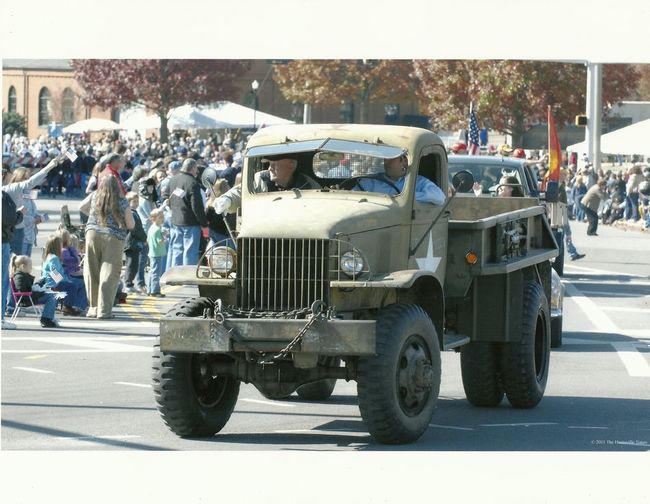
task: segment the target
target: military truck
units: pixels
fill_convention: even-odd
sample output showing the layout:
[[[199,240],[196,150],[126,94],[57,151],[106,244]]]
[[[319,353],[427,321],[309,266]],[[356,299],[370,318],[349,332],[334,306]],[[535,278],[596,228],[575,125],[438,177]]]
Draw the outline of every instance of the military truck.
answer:
[[[246,147],[241,192],[241,206],[235,248],[218,243],[206,250],[198,266],[175,267],[165,273],[164,280],[169,285],[197,285],[199,296],[179,303],[160,321],[160,335],[153,354],[153,387],[160,414],[169,428],[180,437],[212,436],[225,426],[235,407],[241,382],[253,384],[267,399],[282,399],[295,392],[304,400],[325,400],[331,395],[337,379],[356,380],[360,414],[373,439],[380,443],[398,444],[416,441],[429,426],[438,398],[441,376],[441,350],[459,350],[464,389],[471,405],[496,407],[505,395],[514,408],[532,408],[542,400],[549,372],[551,275],[549,262],[558,252],[543,209],[536,198],[448,198],[442,206],[417,201],[415,188],[424,176],[450,195],[445,147],[438,136],[427,130],[405,126],[349,125],[294,125],[263,128],[252,137]],[[255,174],[266,169],[269,156],[290,155],[297,160],[297,172],[318,182],[319,188],[256,193]],[[360,191],[363,179],[384,180],[384,161],[405,155],[408,161],[407,175],[381,192]],[[453,177],[460,191],[473,183],[472,175],[465,171]]]

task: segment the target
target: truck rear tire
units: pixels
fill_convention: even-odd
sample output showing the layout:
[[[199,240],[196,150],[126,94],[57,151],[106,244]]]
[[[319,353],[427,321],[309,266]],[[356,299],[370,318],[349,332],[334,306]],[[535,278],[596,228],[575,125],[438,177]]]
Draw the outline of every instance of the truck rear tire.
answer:
[[[363,420],[372,436],[377,442],[387,444],[404,444],[417,440],[428,427],[436,406],[441,381],[441,361],[439,344],[435,328],[431,320],[421,307],[409,304],[393,304],[381,310],[377,318],[376,341],[376,356],[360,358],[358,362],[357,385],[360,412]]]
[[[463,385],[467,399],[472,405],[480,407],[496,407],[501,403],[504,393],[500,378],[499,345],[495,343],[485,342],[472,342],[461,347],[461,372]]]
[[[181,437],[201,437],[210,436],[218,432],[225,426],[233,411],[239,394],[240,382],[232,378],[223,376],[211,377],[206,355],[197,353],[170,353],[162,352],[158,343],[154,348],[152,369],[153,389],[159,411],[166,425],[176,434]],[[201,316],[204,310],[212,305],[207,298],[191,298],[175,306],[169,311],[168,315],[191,317]]]
[[[548,377],[550,354],[550,315],[547,300],[542,287],[539,283],[533,282],[525,285],[524,294],[521,342],[505,343],[501,345],[501,373],[503,386],[508,400],[515,408],[531,408],[537,405],[543,397]]]

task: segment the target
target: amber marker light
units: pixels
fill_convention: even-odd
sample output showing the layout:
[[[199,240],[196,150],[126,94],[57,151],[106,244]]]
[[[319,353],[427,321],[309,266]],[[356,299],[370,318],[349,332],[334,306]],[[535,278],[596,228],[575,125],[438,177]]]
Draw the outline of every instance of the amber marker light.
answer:
[[[465,259],[466,257],[466,262],[471,265],[475,265],[478,261],[478,255],[474,252],[471,251],[466,254]]]

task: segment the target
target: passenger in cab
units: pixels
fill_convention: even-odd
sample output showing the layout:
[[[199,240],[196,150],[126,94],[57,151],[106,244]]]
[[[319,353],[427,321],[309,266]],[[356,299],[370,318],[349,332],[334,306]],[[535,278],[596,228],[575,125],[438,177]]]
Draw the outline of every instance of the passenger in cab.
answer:
[[[408,159],[405,153],[395,158],[384,160],[384,174],[378,175],[377,178],[361,178],[353,190],[359,190],[389,194],[397,194],[403,191],[405,181],[405,177],[408,171]],[[416,181],[416,201],[420,203],[430,203],[436,205],[442,205],[446,198],[444,192],[428,178],[418,175]]]

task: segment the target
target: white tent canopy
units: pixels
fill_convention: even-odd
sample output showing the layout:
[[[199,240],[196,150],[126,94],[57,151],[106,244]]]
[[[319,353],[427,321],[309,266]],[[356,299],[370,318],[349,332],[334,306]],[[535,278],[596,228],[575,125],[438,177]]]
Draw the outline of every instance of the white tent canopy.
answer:
[[[213,106],[201,110],[204,114],[218,121],[223,124],[227,124],[226,128],[257,128],[263,126],[282,124],[292,124],[292,121],[237,104],[227,101],[222,101]]]
[[[168,121],[167,125],[169,130],[209,129],[215,129],[229,127],[206,115],[197,107],[190,105],[185,105],[172,109],[168,115]],[[160,118],[156,115],[151,115],[147,116],[144,109],[139,109],[128,114],[121,123],[124,129],[133,130],[160,129]]]
[[[201,106],[185,105],[172,109],[168,115],[168,130],[174,130],[181,129],[185,130],[196,129],[226,129],[251,128],[279,124],[289,124],[294,122],[263,112],[227,101],[223,101],[211,106]],[[160,128],[160,118],[156,115],[147,115],[143,107],[124,111],[121,123],[122,128],[128,130],[136,130],[156,129]]]
[[[110,131],[123,129],[121,125],[113,121],[105,119],[92,118],[94,119],[87,119],[76,122],[63,128],[63,132],[66,133],[79,134],[87,132]]]
[[[601,153],[611,154],[632,155],[643,155],[650,156],[650,118],[606,134],[601,136]],[[588,148],[585,141],[565,147],[567,151],[582,153],[586,153]]]

